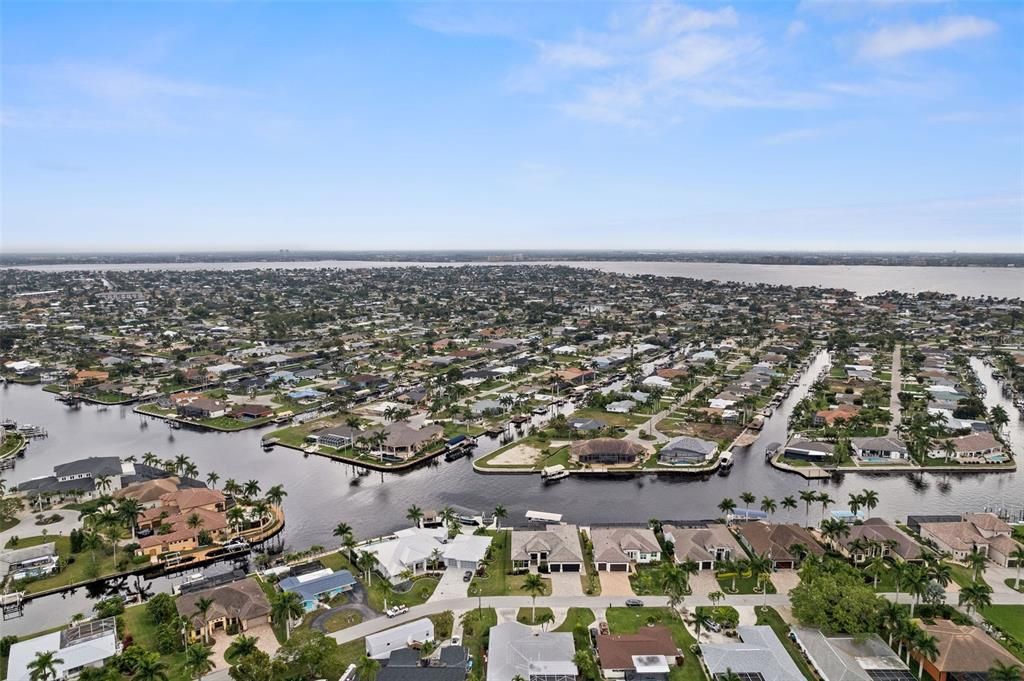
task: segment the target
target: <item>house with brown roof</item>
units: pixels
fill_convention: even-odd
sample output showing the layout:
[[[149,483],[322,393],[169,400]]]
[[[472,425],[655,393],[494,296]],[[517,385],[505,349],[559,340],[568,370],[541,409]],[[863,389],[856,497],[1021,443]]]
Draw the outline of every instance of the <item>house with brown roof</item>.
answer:
[[[959,625],[949,620],[940,619],[931,624],[922,621],[919,624],[925,633],[935,638],[939,653],[933,661],[925,656],[922,660],[915,652],[910,652],[919,662],[923,662],[923,669],[935,681],[952,681],[959,679],[985,678],[989,670],[998,662],[1009,666],[1016,665],[1020,666],[1020,662],[980,628],[970,625]]]
[[[75,373],[75,377],[70,380],[69,385],[73,387],[79,387],[99,384],[108,381],[109,375],[108,371],[94,370],[80,370]]]
[[[229,405],[224,401],[212,399],[204,397],[200,397],[177,407],[177,411],[179,415],[190,418],[218,418],[224,416],[228,413]]]
[[[975,433],[951,439],[955,451],[954,458],[963,463],[984,463],[995,457],[997,461],[1001,461],[1004,453],[1004,446],[990,433]],[[928,457],[937,459],[947,457],[946,451],[939,447],[928,452]]]
[[[590,538],[593,545],[594,562],[598,571],[630,572],[634,564],[649,564],[659,561],[661,557],[661,547],[654,532],[646,527],[591,527]]]
[[[848,404],[840,404],[832,408],[817,411],[813,418],[813,425],[818,427],[825,426],[832,426],[841,421],[850,420],[859,413],[860,407]]]
[[[226,499],[221,491],[204,488],[187,488],[162,495],[158,506],[146,509],[137,519],[137,525],[141,534],[152,533],[139,538],[137,555],[158,556],[169,551],[188,551],[199,547],[204,532],[212,538],[223,538],[227,535],[228,523],[226,517]]]
[[[745,553],[733,535],[725,525],[712,523],[704,527],[679,527],[672,525],[663,525],[662,530],[665,540],[672,543],[675,563],[691,561],[697,564],[699,570],[715,570],[717,561],[731,561],[745,556]]]
[[[859,564],[868,561],[877,556],[888,557],[910,562],[922,560],[924,552],[920,544],[908,535],[889,524],[886,520],[877,517],[868,519],[863,522],[849,526],[849,533],[839,541],[839,551]]]
[[[950,553],[955,561],[965,561],[969,554],[975,551],[985,554],[993,563],[1003,567],[1015,567],[1017,563],[1010,557],[1013,551],[1021,545],[1012,538],[1012,528],[993,513],[970,513],[964,515],[959,521],[945,522],[920,522],[920,533],[922,538],[934,542],[940,551]]]
[[[543,530],[512,530],[511,535],[511,558],[514,570],[525,570],[546,566],[550,572],[582,572],[584,556],[580,542],[578,528],[574,525],[560,525],[549,525]]]
[[[211,637],[218,631],[236,627],[243,632],[260,625],[269,623],[270,604],[263,590],[255,579],[250,577],[224,585],[178,595],[175,604],[178,614],[192,622],[192,638],[200,638],[204,631]],[[213,604],[205,616],[198,614],[197,602],[204,597],[212,600]]]
[[[579,440],[572,443],[570,447],[570,460],[583,464],[618,465],[630,465],[635,464],[640,456],[646,451],[641,445],[624,439],[610,438],[596,438],[587,440]]]
[[[758,521],[739,524],[737,531],[741,543],[752,552],[758,555],[765,555],[772,560],[773,569],[794,569],[799,567],[801,561],[800,552],[796,547],[802,547],[808,553],[822,556],[826,553],[808,530],[796,524],[780,524]]]
[[[646,627],[634,634],[601,634],[597,638],[598,661],[604,679],[630,679],[639,678],[655,680],[667,679],[671,667],[675,665],[678,650],[669,628],[662,626]],[[637,677],[638,672],[642,673],[656,664],[665,671],[650,673]]]

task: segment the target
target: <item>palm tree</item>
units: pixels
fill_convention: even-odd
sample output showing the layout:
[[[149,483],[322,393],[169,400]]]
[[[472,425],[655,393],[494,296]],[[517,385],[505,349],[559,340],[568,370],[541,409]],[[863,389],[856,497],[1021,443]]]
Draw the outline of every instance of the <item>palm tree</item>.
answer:
[[[718,504],[718,508],[723,514],[726,518],[736,509],[736,505],[733,499],[726,497]]]
[[[941,442],[940,448],[944,455],[945,463],[949,463],[949,461],[957,455],[958,451],[954,442],[952,439],[946,439]]]
[[[357,676],[360,681],[373,681],[380,669],[380,663],[376,660],[363,655],[356,664],[356,672]]]
[[[913,595],[914,599],[911,604],[910,611],[910,617],[913,618],[915,607],[926,590],[930,582],[927,574],[924,569],[917,565],[911,565],[908,570],[905,576],[905,581],[908,594]]]
[[[235,528],[236,533],[240,532],[241,527],[246,516],[245,510],[240,506],[234,504],[226,513],[226,517],[230,525]]]
[[[366,576],[368,585],[372,585],[372,573],[378,562],[376,555],[370,552],[364,551],[359,553],[357,560],[357,567],[363,571],[365,576]]]
[[[254,479],[250,479],[244,484],[242,489],[244,496],[253,499],[259,495],[261,488],[259,482]]]
[[[63,664],[64,660],[56,657],[56,651],[46,651],[44,652],[37,652],[32,660],[26,666],[29,672],[29,677],[30,681],[49,681],[58,678],[57,666]]]
[[[113,550],[113,555],[115,566],[117,563],[117,545],[122,537],[122,529],[120,525],[116,524],[110,524],[102,528],[101,533],[104,538],[110,543]]]
[[[207,485],[216,490],[216,485],[220,478],[219,474],[214,471],[207,474],[206,479]]]
[[[344,535],[342,542],[342,547],[348,554],[349,561],[352,562],[356,547],[357,547],[357,542],[351,533]]]
[[[715,676],[715,681],[742,681],[742,678],[738,675],[730,668],[727,667],[726,671],[724,673],[720,673]]]
[[[232,659],[237,660],[250,654],[258,650],[258,638],[248,636],[243,633],[234,638],[226,651],[226,656]]]
[[[852,514],[856,517],[858,512],[863,505],[864,500],[861,494],[854,493],[849,493],[849,508]]]
[[[278,592],[271,598],[271,619],[274,624],[284,625],[286,633],[286,641],[290,635],[291,621],[302,616],[305,611],[303,605],[301,598],[297,592]]]
[[[135,498],[126,497],[120,500],[117,509],[117,514],[122,521],[131,529],[132,539],[135,540],[136,526],[136,521],[139,515],[143,510],[142,504]]]
[[[507,510],[504,506],[499,504],[495,508],[493,512],[494,517],[495,521],[495,530],[500,529],[500,521],[507,517]]]
[[[981,582],[973,582],[961,588],[959,595],[959,605],[966,607],[969,616],[973,610],[974,612],[991,605],[991,599],[992,589],[988,585]]]
[[[265,497],[270,504],[276,507],[280,508],[284,498],[288,496],[288,495],[281,484],[276,484],[267,490]]]
[[[1008,415],[1005,409],[1002,405],[997,405],[989,411],[991,420],[996,427],[997,431],[1001,431],[1006,426],[1009,421]]]
[[[673,609],[677,608],[682,603],[683,597],[688,590],[688,572],[680,565],[670,562],[666,562],[657,570],[657,579],[660,587],[669,598],[669,604]]]
[[[203,629],[202,638],[205,644],[208,640],[208,633],[207,618],[210,610],[215,603],[213,599],[208,597],[199,597],[194,604],[195,610],[192,616],[197,617],[202,621]]]
[[[242,487],[232,478],[228,478],[222,488],[224,493],[233,497],[238,496],[242,491]]]
[[[868,510],[867,517],[870,518],[871,511],[876,508],[879,502],[879,496],[876,490],[864,489],[861,496],[862,506]]]
[[[741,500],[749,507],[751,505],[756,501],[756,497],[752,492],[746,491],[739,495]]]
[[[748,561],[752,575],[757,575],[758,586],[761,588],[764,599],[763,606],[767,608],[767,600],[768,588],[772,571],[773,562],[767,553],[760,555],[754,554]]]
[[[882,555],[876,555],[869,563],[864,570],[873,578],[873,587],[877,592],[877,586],[880,576],[888,570],[888,564]]]
[[[987,566],[987,556],[975,547],[967,556],[966,560],[968,567],[972,569],[974,581],[979,581]]]
[[[988,681],[1019,681],[1022,677],[1022,669],[1020,665],[1016,664],[1007,664],[997,660],[987,672]]]
[[[555,620],[553,613],[549,611],[545,611],[540,615],[539,620],[534,622],[534,624],[540,624],[542,628],[542,631],[546,631],[546,626],[551,623]]]
[[[167,666],[162,662],[159,654],[155,652],[147,652],[136,659],[135,672],[132,677],[132,681],[168,681]]]
[[[544,583],[539,574],[531,573],[526,575],[521,588],[530,594],[533,602],[531,617],[532,621],[536,621],[535,603],[536,597],[544,591]]]
[[[1024,565],[1024,547],[1019,545],[1010,553],[1009,558],[1016,561],[1016,565],[1015,584],[1014,588],[1019,591],[1021,590],[1020,583],[1020,576],[1021,570]]]
[[[192,678],[199,679],[204,675],[213,670],[214,666],[212,659],[213,652],[212,648],[198,643],[195,643],[188,646],[185,650],[185,668],[189,673]]]
[[[899,631],[902,624],[907,618],[902,607],[896,602],[885,600],[882,604],[880,619],[882,626],[888,633],[888,645],[892,647],[894,635]]]
[[[798,504],[797,500],[792,496],[786,496],[780,502],[783,509],[789,510],[793,510],[797,508]]]
[[[766,496],[762,500],[760,507],[760,510],[770,516],[772,516],[777,509],[777,502],[772,498]]]
[[[421,508],[414,504],[407,510],[406,517],[413,525],[418,527],[424,515],[424,514]]]
[[[939,652],[936,638],[919,629],[917,634],[911,642],[918,657],[919,665],[918,677],[923,678],[923,663],[926,657],[929,661],[934,661],[938,656]]]
[[[146,465],[151,467],[155,467],[160,461],[160,457],[156,455],[150,451],[143,454],[142,459],[142,463]]]
[[[895,602],[899,604],[899,599],[903,585],[906,583],[910,569],[910,564],[903,562],[896,562],[892,567],[893,579],[896,590],[896,595]]]
[[[823,492],[816,495],[816,501],[821,504],[822,508],[821,512],[822,516],[821,516],[824,520],[824,515],[826,510],[828,506],[834,503],[834,501],[827,492]]]
[[[807,489],[809,490],[802,490],[799,494],[800,499],[805,505],[805,524],[809,524],[809,511],[811,504],[816,502],[818,498],[817,492]]]
[[[109,475],[99,475],[94,478],[94,484],[96,488],[105,493],[109,491],[112,485],[112,481]]]

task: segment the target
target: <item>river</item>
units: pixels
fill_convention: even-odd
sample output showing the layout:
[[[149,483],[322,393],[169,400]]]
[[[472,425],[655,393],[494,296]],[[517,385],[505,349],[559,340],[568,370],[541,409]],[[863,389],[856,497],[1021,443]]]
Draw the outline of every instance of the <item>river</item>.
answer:
[[[333,268],[354,269],[419,266],[426,267],[477,265],[563,265],[631,275],[637,274],[692,278],[711,281],[732,281],[745,283],[847,289],[863,297],[890,290],[912,293],[931,291],[969,297],[1015,298],[1024,295],[1024,268],[839,265],[764,265],[732,263],[644,261],[564,261],[509,263],[453,263],[320,260],[285,262],[260,261],[244,262],[210,262],[118,264],[42,265],[7,268],[42,272],[164,270],[198,271],[202,270],[299,269]]]
[[[673,476],[647,476],[628,479],[571,478],[547,487],[533,475],[486,475],[475,473],[468,459],[428,466],[403,474],[374,474],[358,479],[350,465],[281,448],[265,453],[260,446],[261,430],[227,434],[170,429],[154,419],[144,428],[142,419],[128,408],[70,410],[37,387],[13,385],[0,392],[0,416],[47,427],[49,438],[34,441],[13,471],[6,471],[9,484],[52,473],[53,465],[88,456],[143,454],[150,450],[165,459],[184,452],[193,459],[204,475],[211,470],[240,481],[258,477],[264,488],[280,482],[288,493],[283,505],[287,520],[282,539],[287,549],[303,549],[315,544],[330,546],[338,544],[331,531],[340,520],[351,524],[358,538],[380,535],[404,525],[407,507],[438,508],[451,504],[483,510],[502,504],[508,509],[510,522],[520,523],[529,509],[563,513],[567,521],[577,523],[628,522],[644,523],[649,519],[698,519],[718,516],[717,504],[725,496],[736,498],[744,491],[779,499],[812,485],[828,492],[842,509],[849,493],[868,488],[878,491],[881,503],[874,513],[898,519],[910,513],[950,513],[994,507],[1019,511],[1024,500],[1024,477],[1022,473],[906,476],[846,474],[840,478],[816,483],[776,470],[765,463],[762,451],[769,442],[784,442],[789,412],[828,361],[824,352],[814,359],[800,384],[768,420],[756,444],[737,454],[734,469],[728,477],[688,478]],[[62,623],[74,612],[90,608],[88,595],[81,589],[75,595],[49,597],[27,605],[24,618],[4,622],[4,628],[21,634]],[[1010,401],[1003,398],[990,369],[977,362],[975,367],[988,390],[987,404],[1003,404],[1011,416],[1011,440],[1019,456],[1024,430]],[[775,513],[776,520],[804,521],[803,505],[796,510]],[[476,455],[492,451],[500,443],[484,440]],[[155,588],[166,588],[166,581],[157,583]]]

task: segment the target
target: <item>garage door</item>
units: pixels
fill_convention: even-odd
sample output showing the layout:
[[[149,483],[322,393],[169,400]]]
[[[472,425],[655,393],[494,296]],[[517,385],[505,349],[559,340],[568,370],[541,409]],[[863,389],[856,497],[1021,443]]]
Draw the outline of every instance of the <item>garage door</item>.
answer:
[[[794,564],[790,561],[780,561],[775,564],[778,569],[792,569]]]
[[[597,566],[597,570],[601,571],[605,571],[609,569],[606,563],[598,563]]]
[[[549,572],[560,572],[561,570],[561,565],[559,564],[549,564],[548,566]]]
[[[578,564],[565,564],[561,566],[563,572],[579,572],[581,566]]]
[[[628,572],[628,564],[610,564],[611,571],[616,572]]]

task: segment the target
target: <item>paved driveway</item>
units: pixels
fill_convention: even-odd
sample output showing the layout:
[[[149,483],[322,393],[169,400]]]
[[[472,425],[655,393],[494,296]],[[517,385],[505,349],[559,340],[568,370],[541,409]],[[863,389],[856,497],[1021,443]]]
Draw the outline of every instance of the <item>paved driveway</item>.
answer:
[[[716,578],[714,570],[703,570],[691,576],[689,582],[692,594],[697,595],[705,596],[710,593],[721,590],[721,587]]]
[[[581,577],[582,573],[552,573],[548,575],[551,581],[553,596],[583,596],[583,591]]]
[[[251,627],[244,633],[248,636],[257,638],[257,647],[261,650],[272,656],[277,652],[279,645],[270,624],[265,623]],[[212,641],[213,655],[211,659],[216,670],[229,667],[224,660],[224,655],[234,638],[219,630],[214,636]]]
[[[467,594],[469,583],[463,581],[464,570],[452,567],[446,569],[442,575],[435,590],[432,595],[427,601],[430,602],[454,598],[465,598]]]
[[[790,590],[801,584],[797,570],[783,570],[771,573],[771,580],[776,589],[779,594],[788,594]]]
[[[315,630],[324,631],[327,620],[333,615],[344,612],[356,612],[360,613],[364,621],[376,618],[379,614],[367,605],[367,596],[365,590],[361,585],[357,585],[354,589],[347,594],[347,603],[330,608],[326,608],[319,610],[310,623],[310,627]]]
[[[620,572],[598,571],[598,575],[601,583],[601,594],[604,596],[635,596],[631,586],[628,573]]]

